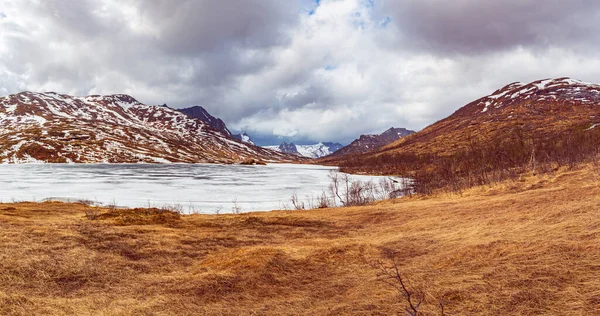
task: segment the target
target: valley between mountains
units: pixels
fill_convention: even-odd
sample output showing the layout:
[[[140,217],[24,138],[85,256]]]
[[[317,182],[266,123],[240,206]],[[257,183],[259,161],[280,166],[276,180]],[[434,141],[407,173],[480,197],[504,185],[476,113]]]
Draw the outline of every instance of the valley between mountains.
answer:
[[[362,135],[345,147],[330,140],[311,145],[284,144],[265,148],[254,145],[249,134],[231,134],[225,123],[200,107],[178,110],[163,106],[145,105],[126,95],[76,97],[51,93],[24,92],[0,98],[0,161],[5,164],[40,162],[94,163],[98,162],[258,164],[282,163],[330,165],[352,174],[383,175],[393,184],[396,176],[409,178],[401,192],[395,190],[382,201],[362,199],[373,185],[362,186],[335,175],[323,202],[310,210],[300,207],[272,211],[209,215],[184,214],[176,209],[150,207],[126,209],[108,205],[96,208],[84,202],[0,203],[0,314],[215,315],[600,315],[600,86],[568,78],[554,78],[525,83],[511,83],[458,109],[451,115],[416,132],[396,127],[377,135]],[[337,197],[345,208],[326,203],[328,192],[338,193]],[[227,181],[236,184],[236,173]]]

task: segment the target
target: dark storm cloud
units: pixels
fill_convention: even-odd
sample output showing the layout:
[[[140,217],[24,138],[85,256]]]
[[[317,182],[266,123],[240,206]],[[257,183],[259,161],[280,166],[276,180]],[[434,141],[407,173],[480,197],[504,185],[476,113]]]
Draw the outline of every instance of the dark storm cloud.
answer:
[[[235,47],[247,47],[255,49],[263,48],[284,43],[287,39],[280,31],[295,24],[298,18],[298,5],[290,1],[270,0],[257,0],[253,1],[241,0],[216,1],[212,0],[180,0],[175,3],[171,0],[155,0],[153,1],[132,1],[139,9],[140,16],[149,22],[156,31],[155,35],[160,47],[168,52],[186,55],[194,55],[217,50],[226,50]]]
[[[536,47],[588,44],[596,45],[598,38],[600,2],[593,0],[542,0],[458,0],[454,1],[440,0],[412,0],[400,1],[386,0],[379,5],[380,13],[390,15],[393,22],[400,30],[406,40],[422,48],[445,52],[456,52],[470,54],[477,54],[510,49],[517,46]]]

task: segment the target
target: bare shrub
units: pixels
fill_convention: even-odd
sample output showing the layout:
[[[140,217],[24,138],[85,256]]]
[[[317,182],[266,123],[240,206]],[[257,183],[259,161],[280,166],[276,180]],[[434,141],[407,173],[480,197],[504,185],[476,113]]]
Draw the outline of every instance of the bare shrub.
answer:
[[[101,212],[100,210],[92,207],[85,209],[85,217],[89,220],[97,220]]]
[[[233,204],[232,209],[232,213],[235,214],[240,214],[242,210],[241,205],[240,207],[238,203],[236,198],[235,200],[232,201]]]
[[[441,154],[427,152],[418,154],[397,152],[364,157],[360,156],[348,157],[339,164],[342,172],[367,172],[373,174],[389,174],[402,175],[415,181],[407,186],[402,186],[405,192],[397,191],[394,195],[409,195],[414,193],[427,194],[440,189],[455,192],[460,192],[467,188],[480,185],[487,185],[510,179],[516,179],[525,174],[553,173],[561,167],[572,168],[582,163],[596,161],[600,152],[600,129],[583,124],[558,133],[546,133],[526,125],[518,125],[505,133],[488,136],[473,136],[469,142],[458,147],[449,153]],[[340,182],[337,188],[341,188]]]
[[[330,178],[331,182],[329,186],[329,190],[334,199],[334,204],[337,204],[336,198],[338,199],[343,206],[345,204],[345,200],[340,196],[340,173],[336,171],[332,170],[330,170],[328,176]]]
[[[290,201],[295,210],[303,210],[305,209],[305,205],[304,202],[300,201],[296,193],[294,193],[291,198]]]
[[[181,214],[185,213],[183,212],[184,208],[183,205],[179,204],[175,204],[169,205],[171,204],[166,204],[161,208],[160,209],[162,210],[177,213]]]
[[[352,180],[351,176],[337,171],[331,170],[328,175],[331,181],[327,191],[323,191],[319,196],[307,196],[305,202],[300,201],[300,200],[295,192],[290,199],[291,203],[295,210],[300,210],[320,208],[326,208],[338,206],[362,206],[379,200],[392,199],[406,195],[407,193],[412,194],[413,188],[411,187],[404,188],[403,185],[410,183],[410,179],[402,182],[403,184],[396,180],[390,178],[386,179],[382,179],[377,183],[369,181]]]
[[[117,208],[117,203],[115,199],[113,197],[113,199],[110,203],[106,205],[106,207],[112,210],[113,210]]]
[[[423,305],[427,303],[427,293],[420,287],[411,285],[406,276],[400,270],[400,265],[396,256],[392,255],[387,262],[382,259],[378,259],[370,264],[372,268],[376,269],[377,280],[393,288],[397,293],[399,301],[403,306],[404,312],[406,315],[413,316],[423,315],[420,310]],[[444,305],[444,295],[439,299],[437,299],[436,308],[440,311],[440,315],[445,316]],[[434,296],[428,295],[431,299]]]
[[[317,208],[328,208],[334,206],[334,205],[330,203],[330,199],[327,196],[326,192],[324,190],[321,195],[321,196],[318,197],[317,202]]]

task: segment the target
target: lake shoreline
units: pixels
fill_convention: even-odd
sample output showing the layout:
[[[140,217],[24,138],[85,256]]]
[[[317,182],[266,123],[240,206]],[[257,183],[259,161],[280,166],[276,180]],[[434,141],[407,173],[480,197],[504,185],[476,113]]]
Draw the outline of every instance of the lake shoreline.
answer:
[[[4,202],[57,200],[65,202],[83,202],[100,206],[137,208],[141,207],[171,209],[183,213],[232,213],[297,208],[290,203],[293,196],[299,197],[307,207],[325,192],[329,193],[330,180],[329,173],[338,171],[337,167],[306,164],[231,165],[209,164],[14,164],[12,165],[0,165],[0,201]],[[378,182],[385,177],[357,176],[351,175],[352,180]]]

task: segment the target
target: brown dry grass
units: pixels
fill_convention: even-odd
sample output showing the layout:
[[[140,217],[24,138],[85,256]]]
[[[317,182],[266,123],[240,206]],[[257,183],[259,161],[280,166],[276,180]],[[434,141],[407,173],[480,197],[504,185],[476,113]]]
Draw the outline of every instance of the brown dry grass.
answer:
[[[426,314],[438,314],[437,299],[444,297],[446,315],[591,315],[600,313],[600,178],[596,168],[588,167],[582,170],[471,189],[462,194],[415,198],[363,207],[211,216],[197,215],[183,216],[151,210],[102,210],[95,221],[86,217],[87,206],[77,204],[43,203],[0,204],[0,314],[96,314],[111,315],[216,314],[239,315],[281,314],[339,315],[348,314],[383,315],[400,313],[404,305],[391,288],[376,279],[376,270],[368,263],[397,254],[401,271],[414,287],[421,287],[429,298],[421,310]]]

